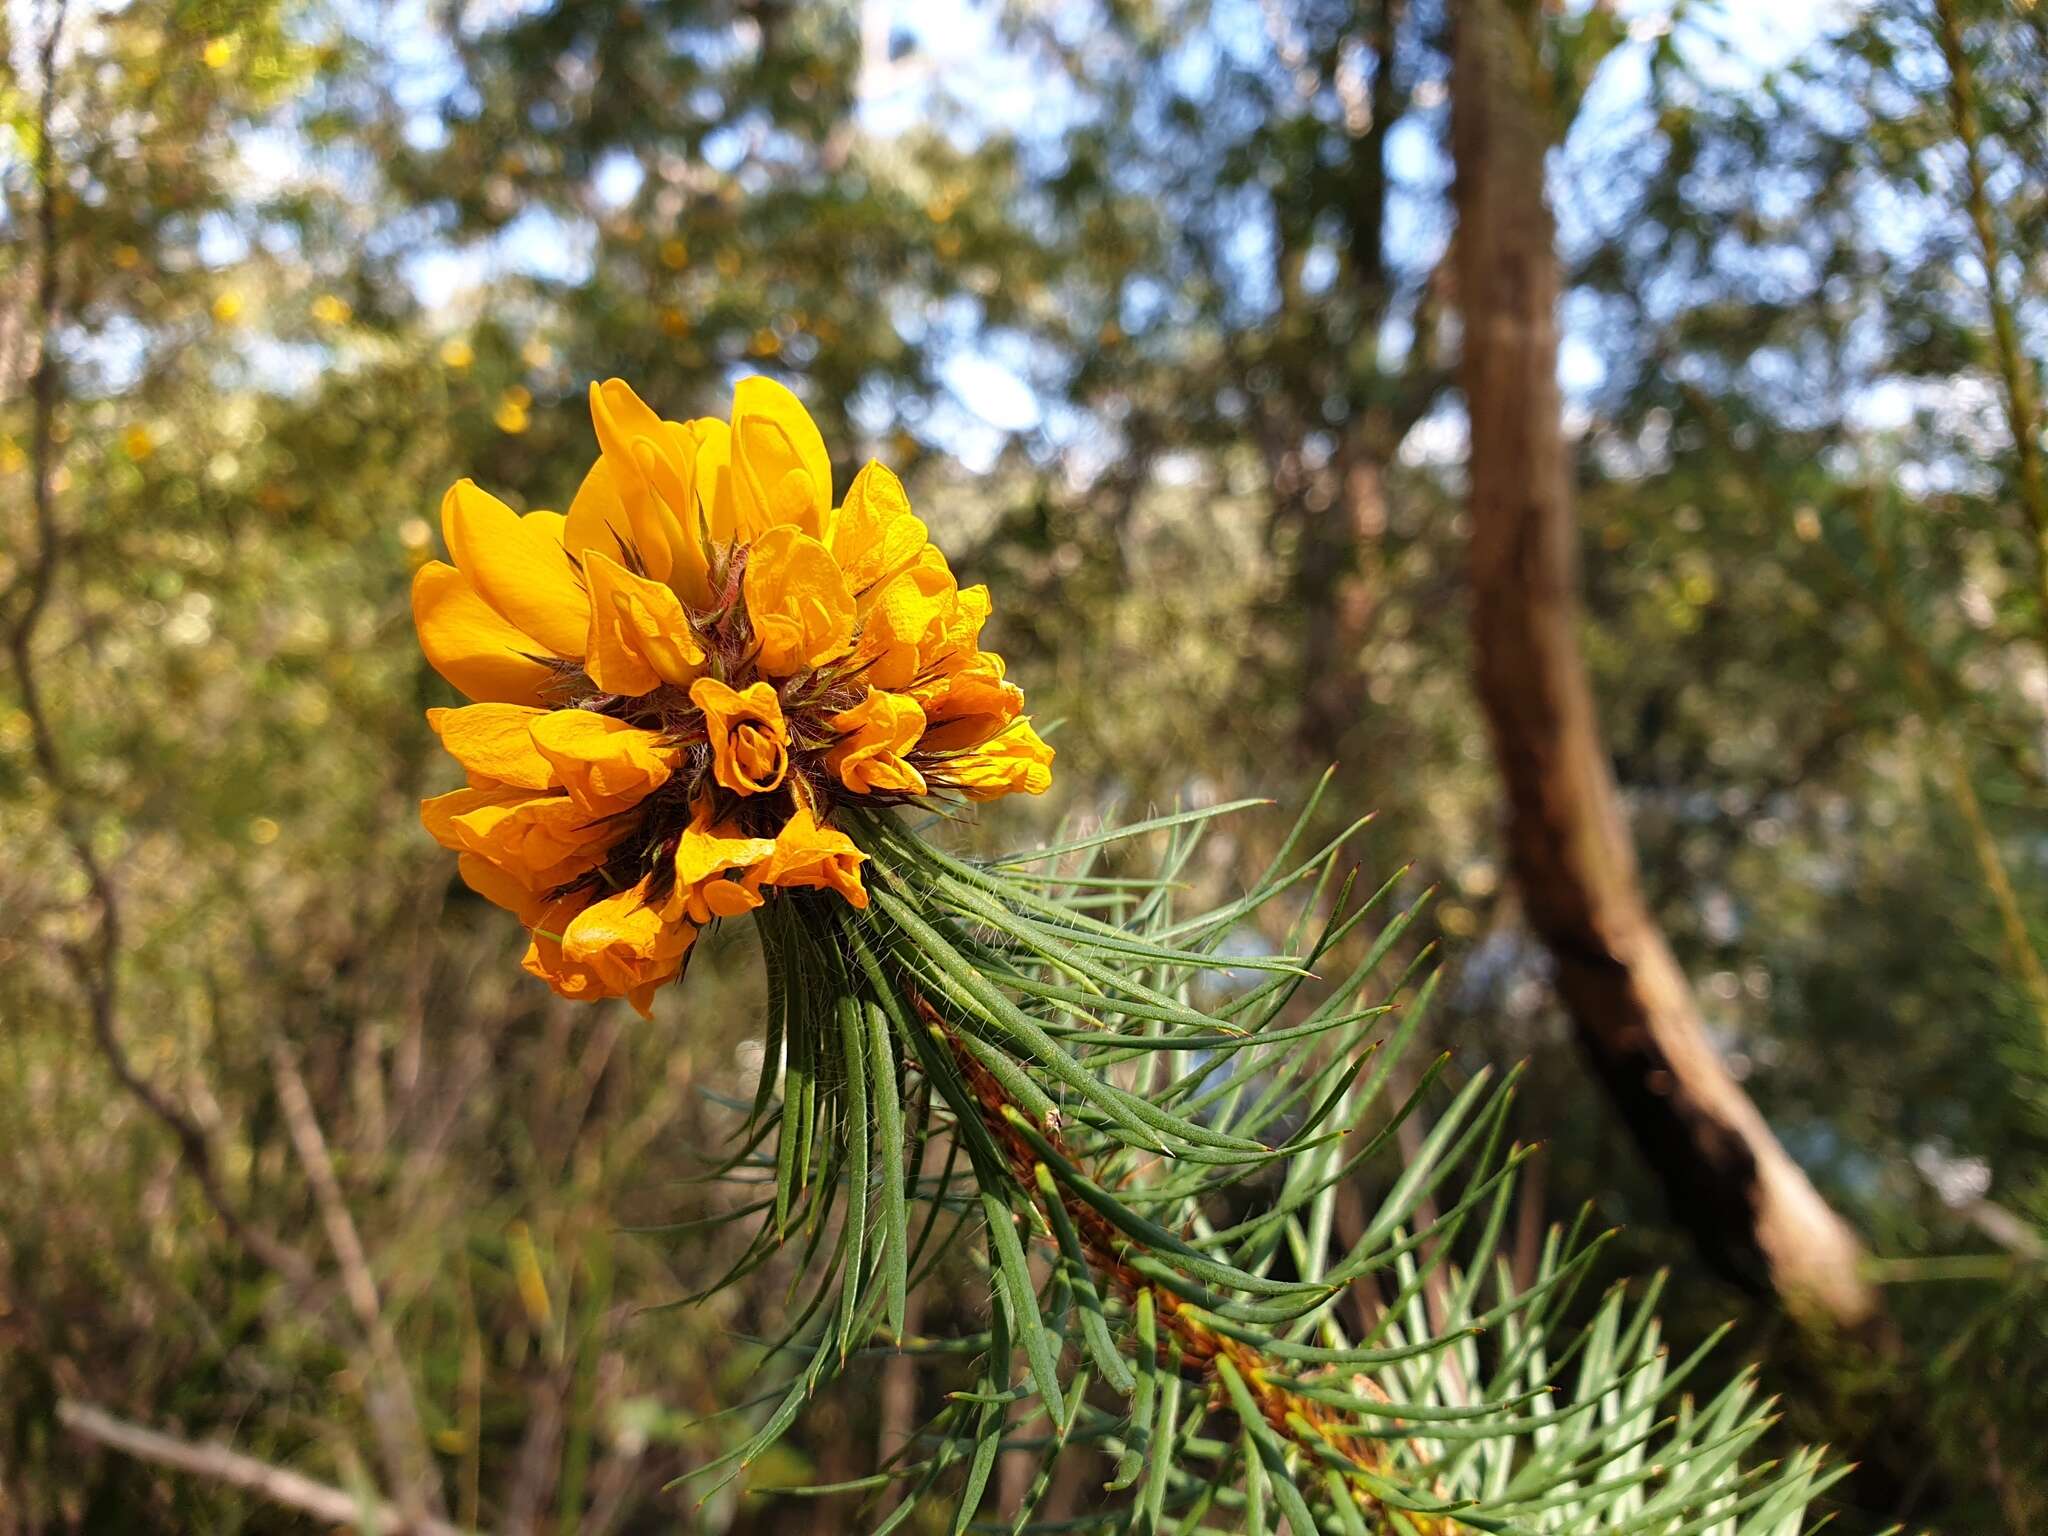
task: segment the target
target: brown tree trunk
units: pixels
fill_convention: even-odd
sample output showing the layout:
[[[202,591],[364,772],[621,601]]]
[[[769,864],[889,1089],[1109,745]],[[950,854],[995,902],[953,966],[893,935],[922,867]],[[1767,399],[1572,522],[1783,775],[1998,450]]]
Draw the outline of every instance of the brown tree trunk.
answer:
[[[1530,921],[1554,958],[1558,990],[1599,1078],[1711,1263],[1812,1323],[1862,1335],[1880,1323],[1876,1294],[1859,1273],[1860,1242],[1794,1163],[1709,1046],[1689,983],[1646,904],[1578,638],[1577,537],[1557,375],[1558,272],[1543,185],[1549,126],[1539,106],[1534,6],[1503,0],[1464,0],[1454,10],[1453,133],[1458,219],[1456,269],[1464,327],[1462,374],[1470,418],[1471,573],[1477,686],[1507,793],[1511,860]]]

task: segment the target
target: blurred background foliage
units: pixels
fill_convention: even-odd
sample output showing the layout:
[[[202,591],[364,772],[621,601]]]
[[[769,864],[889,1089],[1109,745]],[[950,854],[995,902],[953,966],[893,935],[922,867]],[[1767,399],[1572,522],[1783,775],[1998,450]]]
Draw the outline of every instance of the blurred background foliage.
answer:
[[[2048,895],[2048,599],[2039,371],[2048,350],[2048,12],[1986,0],[1563,6],[1540,27],[1596,693],[1650,890],[1729,1064],[1798,1159],[1875,1250],[1900,1351],[1879,1370],[1822,1357],[1688,1245],[1577,1055],[1505,876],[1495,773],[1469,681],[1444,2],[1424,0],[953,0],[785,5],[766,0],[180,0],[8,5],[0,148],[0,614],[13,654],[0,721],[0,1532],[313,1529],[257,1498],[85,1447],[51,1418],[63,1396],[363,1490],[429,1458],[456,1522],[499,1531],[845,1530],[843,1503],[662,1487],[731,1442],[788,1279],[772,1266],[706,1307],[677,1306],[739,1255],[731,1230],[646,1232],[711,1210],[697,1174],[759,1047],[757,949],[741,929],[702,954],[651,1024],[554,1002],[515,969],[515,930],[467,894],[416,825],[415,799],[448,786],[419,712],[447,695],[415,653],[406,596],[446,483],[467,473],[522,507],[563,506],[593,455],[583,388],[616,373],[673,417],[724,411],[734,377],[763,370],[800,389],[848,472],[871,453],[902,469],[937,540],[997,597],[993,632],[1062,752],[1052,803],[990,814],[976,836],[1016,844],[1061,818],[1247,793],[1293,798],[1334,760],[1342,810],[1379,809],[1369,873],[1433,885],[1452,1005],[1431,1026],[1465,1065],[1531,1060],[1515,1133],[1547,1144],[1525,1200],[1525,1238],[1584,1203],[1627,1228],[1618,1274],[1673,1268],[1666,1306],[1680,1346],[1731,1316],[1800,1437],[1855,1445],[1869,1471],[1838,1491],[1840,1529],[2036,1530],[2048,1515],[2048,1353],[2034,1221],[2048,1215],[2048,1000],[2034,955]],[[759,1486],[865,1474],[949,1384],[900,1360],[818,1407]],[[1279,828],[1251,823],[1203,872],[1226,887]],[[360,1307],[336,1221],[365,1248],[378,1304]],[[87,860],[109,875],[117,926],[104,923]],[[941,1285],[919,1326],[950,1325]]]

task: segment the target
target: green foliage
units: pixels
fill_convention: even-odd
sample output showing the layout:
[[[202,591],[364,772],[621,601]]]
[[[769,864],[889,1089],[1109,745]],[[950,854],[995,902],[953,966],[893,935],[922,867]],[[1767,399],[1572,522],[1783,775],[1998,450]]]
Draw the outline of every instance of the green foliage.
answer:
[[[691,1475],[740,1477],[850,1363],[897,1356],[971,1372],[880,1472],[791,1492],[868,1495],[868,1528],[892,1531],[934,1498],[951,1505],[953,1531],[980,1530],[994,1464],[1015,1452],[1033,1464],[1008,1530],[1267,1531],[1269,1506],[1294,1531],[1799,1531],[1807,1504],[1836,1477],[1805,1452],[1781,1466],[1745,1464],[1771,1421],[1745,1380],[1697,1402],[1679,1394],[1705,1353],[1669,1363],[1652,1308],[1616,1287],[1576,1326],[1571,1303],[1602,1243],[1555,1231],[1522,1278],[1502,1248],[1524,1148],[1508,1144],[1512,1084],[1482,1070],[1461,1084],[1405,1155],[1396,1140],[1445,1075],[1445,1057],[1396,1090],[1435,982],[1380,974],[1418,907],[1387,913],[1400,877],[1357,902],[1341,838],[1306,853],[1313,801],[1263,872],[1236,901],[1186,914],[1176,900],[1204,830],[1238,805],[1170,815],[986,862],[953,858],[885,814],[860,823],[871,906],[784,895],[758,913],[771,982],[770,1029],[757,1092],[718,1177],[748,1199],[730,1219],[758,1221],[749,1251],[707,1295],[733,1284],[786,1243],[804,1251],[787,1325],[761,1352],[780,1371],[752,1435]],[[903,1337],[906,1292],[978,1234],[971,1256],[987,1324],[939,1341]],[[1068,1456],[1117,1469],[1107,1488],[1125,1496],[1041,1525],[1033,1513]],[[1272,905],[1292,915],[1286,953],[1266,954],[1238,943],[1247,920]],[[1381,1189],[1377,1208],[1339,1209],[1361,1183]],[[948,1147],[944,1173],[922,1177],[934,1139]],[[1146,874],[1119,873],[1148,842],[1156,852]],[[1369,946],[1345,942],[1379,922]]]

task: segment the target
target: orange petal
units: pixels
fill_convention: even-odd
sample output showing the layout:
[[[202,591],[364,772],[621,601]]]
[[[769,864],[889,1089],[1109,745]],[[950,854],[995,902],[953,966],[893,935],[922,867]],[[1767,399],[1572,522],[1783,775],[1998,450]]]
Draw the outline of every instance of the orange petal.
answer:
[[[545,702],[545,692],[558,678],[554,670],[532,656],[542,648],[485,602],[468,579],[457,567],[432,561],[418,571],[412,589],[413,614],[423,654],[441,676],[472,700],[538,705]]]
[[[465,884],[473,891],[487,900],[518,915],[521,923],[530,926],[536,921],[546,902],[504,870],[473,853],[462,852],[457,861],[458,871]]]
[[[471,786],[422,800],[420,804],[422,824],[442,847],[457,851],[469,849],[471,845],[456,828],[456,818],[487,807],[518,805],[530,797],[525,791],[509,786],[493,784],[482,786]]]
[[[720,784],[740,795],[769,792],[780,786],[787,768],[788,731],[776,691],[767,681],[757,681],[741,692],[717,679],[704,676],[691,685],[690,698],[704,713],[708,740],[712,750],[714,776]]]
[[[543,795],[506,799],[521,792],[507,791],[449,816],[449,825],[460,846],[494,863],[530,889],[544,892],[602,864],[607,848],[623,830],[603,823],[566,795]],[[430,802],[422,808],[426,819]]]
[[[588,600],[564,547],[565,519],[556,514],[534,514],[523,519],[501,501],[464,479],[450,489],[442,506],[443,532],[456,566],[469,578],[479,595],[507,621],[534,641],[527,648],[566,658],[580,657],[588,630]]]
[[[731,871],[746,871],[774,853],[774,840],[742,836],[730,828],[712,826],[709,798],[697,806],[691,823],[680,836],[675,855],[675,888],[663,912],[672,918],[684,917],[701,926],[718,917],[736,916],[761,904],[759,893],[724,877]]]
[[[522,962],[523,969],[546,982],[557,995],[574,1000],[592,1000],[606,995],[595,975],[587,967],[568,961],[562,951],[562,935],[575,916],[590,902],[589,894],[580,892],[548,900],[529,922],[530,943]]]
[[[810,809],[799,807],[776,837],[774,852],[746,874],[745,885],[756,890],[765,885],[835,889],[858,909],[870,904],[858,870],[865,857],[847,836],[835,829],[819,827]]]
[[[529,726],[546,711],[529,706],[501,703],[480,703],[457,709],[441,708],[427,710],[427,720],[447,750],[465,770],[493,781],[530,790],[544,790],[558,786],[550,765],[533,747]]]
[[[586,968],[607,995],[624,995],[646,1017],[653,991],[676,975],[697,931],[689,924],[668,922],[646,903],[646,881],[635,886],[590,904],[569,921],[562,932],[561,953],[567,964]]]
[[[592,817],[604,817],[629,808],[669,780],[677,753],[660,745],[660,736],[592,711],[571,709],[542,714],[531,723],[530,734],[538,753],[548,761],[572,800]]]

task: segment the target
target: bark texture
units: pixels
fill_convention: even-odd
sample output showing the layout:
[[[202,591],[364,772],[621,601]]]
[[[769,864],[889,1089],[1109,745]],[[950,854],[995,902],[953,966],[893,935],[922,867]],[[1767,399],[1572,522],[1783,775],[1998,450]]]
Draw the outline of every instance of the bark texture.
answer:
[[[1542,110],[1533,7],[1502,0],[1463,0],[1454,10],[1453,132],[1458,218],[1456,271],[1464,329],[1462,375],[1471,421],[1470,543],[1476,682],[1507,794],[1511,863],[1530,922],[1555,959],[1557,987],[1595,1072],[1710,1262],[1749,1288],[1775,1295],[1804,1320],[1863,1336],[1881,1321],[1874,1289],[1859,1275],[1860,1241],[1793,1162],[1707,1042],[1693,992],[1647,905],[1580,645],[1576,526],[1557,375],[1558,270],[1544,178],[1550,127]]]

